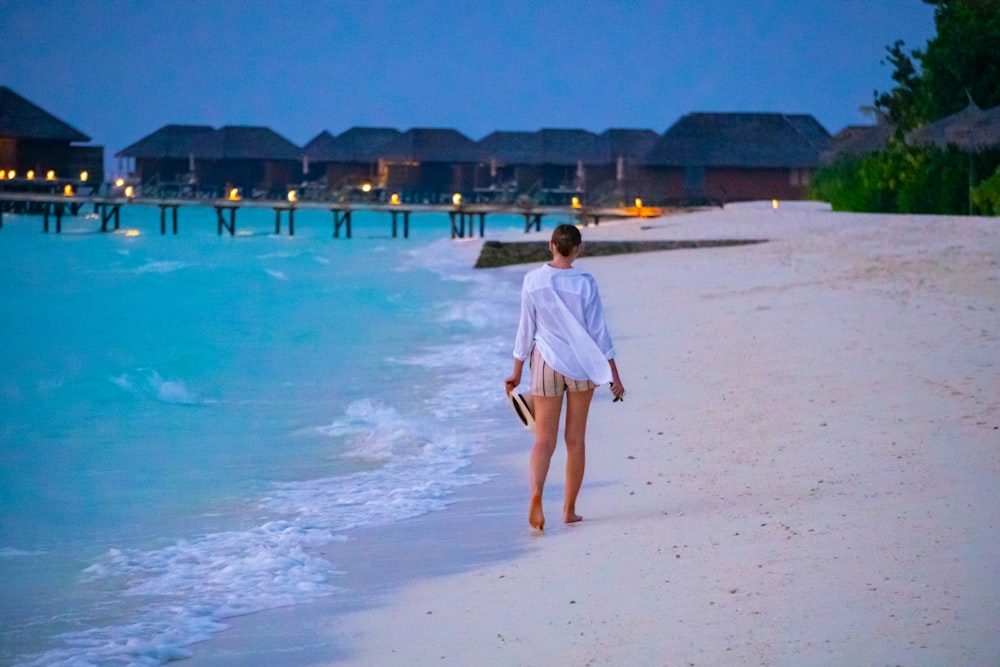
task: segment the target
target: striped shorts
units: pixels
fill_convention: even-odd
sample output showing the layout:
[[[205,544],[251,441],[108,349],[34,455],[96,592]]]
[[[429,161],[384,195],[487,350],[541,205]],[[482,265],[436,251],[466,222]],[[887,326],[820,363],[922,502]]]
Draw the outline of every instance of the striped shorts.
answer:
[[[560,397],[565,392],[576,392],[592,390],[597,386],[590,380],[578,380],[567,377],[551,368],[543,359],[536,346],[531,353],[530,364],[530,393],[537,396],[552,397]]]

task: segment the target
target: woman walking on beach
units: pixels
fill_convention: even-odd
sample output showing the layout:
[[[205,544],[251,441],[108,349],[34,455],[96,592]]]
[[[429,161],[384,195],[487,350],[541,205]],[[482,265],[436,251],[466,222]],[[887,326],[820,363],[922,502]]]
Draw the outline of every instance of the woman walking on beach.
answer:
[[[564,522],[571,523],[583,519],[576,513],[575,504],[583,480],[585,464],[585,433],[590,404],[596,386],[608,383],[617,402],[625,393],[614,359],[614,348],[606,326],[596,283],[592,276],[572,267],[582,248],[581,232],[573,225],[561,224],[554,230],[549,245],[552,261],[526,274],[522,288],[520,317],[513,353],[513,373],[504,381],[507,393],[514,392],[520,383],[524,362],[530,359],[530,390],[536,437],[530,460],[531,498],[528,521],[534,529],[543,530],[545,521],[542,506],[542,494],[551,459],[556,447],[564,392],[566,396],[565,442],[567,449],[565,498],[563,512]]]

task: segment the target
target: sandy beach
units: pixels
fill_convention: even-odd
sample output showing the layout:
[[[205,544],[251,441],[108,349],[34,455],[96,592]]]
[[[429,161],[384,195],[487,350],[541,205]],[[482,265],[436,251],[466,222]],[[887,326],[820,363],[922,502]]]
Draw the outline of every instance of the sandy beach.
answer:
[[[560,524],[563,455],[557,453],[546,492],[547,531],[533,536],[526,522],[528,434],[521,454],[510,457],[509,475],[524,487],[523,514],[465,526],[498,542],[527,543],[515,556],[462,571],[405,583],[373,607],[325,618],[303,607],[293,611],[321,644],[332,641],[344,649],[338,659],[297,651],[296,665],[996,665],[1000,663],[1000,234],[996,219],[837,214],[818,203],[767,203],[587,227],[583,239],[767,238],[759,245],[582,258],[576,264],[597,277],[628,396],[620,405],[599,389],[589,421],[587,475],[577,508],[586,519],[577,525]],[[524,265],[493,270],[520,276]],[[497,369],[498,392],[508,370]]]

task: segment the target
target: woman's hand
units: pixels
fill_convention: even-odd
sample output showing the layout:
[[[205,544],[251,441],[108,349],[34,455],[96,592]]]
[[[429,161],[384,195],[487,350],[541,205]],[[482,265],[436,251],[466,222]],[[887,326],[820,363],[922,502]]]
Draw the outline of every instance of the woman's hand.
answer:
[[[511,394],[520,385],[523,368],[523,360],[514,359],[513,372],[505,381],[505,390],[507,394]]]
[[[612,382],[610,386],[610,390],[614,397],[613,403],[614,402],[622,401],[625,393],[625,389],[619,378],[615,378]]]
[[[610,390],[614,397],[614,402],[622,401],[625,393],[625,389],[620,379],[616,363],[614,359],[608,359],[612,375],[612,381],[610,386]]]

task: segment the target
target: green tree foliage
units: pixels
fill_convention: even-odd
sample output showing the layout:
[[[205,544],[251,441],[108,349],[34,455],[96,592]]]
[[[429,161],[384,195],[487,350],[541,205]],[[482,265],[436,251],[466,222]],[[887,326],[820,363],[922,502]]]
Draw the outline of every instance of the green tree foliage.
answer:
[[[989,108],[1000,104],[1000,0],[924,0],[936,6],[935,19],[937,35],[920,55],[922,85],[925,91],[923,98],[922,120],[928,122],[939,119],[961,110],[968,104],[967,92],[981,108]]]
[[[892,78],[897,84],[891,91],[875,94],[875,107],[900,130],[908,131],[922,124],[940,119],[963,109],[969,103],[969,95],[982,109],[1000,105],[1000,0],[922,0],[935,7],[936,37],[929,41],[925,49],[906,52],[902,40],[886,48],[888,64],[894,67]]]
[[[974,202],[981,212],[988,215],[1000,216],[1000,167],[998,167],[991,177],[983,181],[973,190],[972,195]]]
[[[934,148],[912,147],[895,141],[888,149],[862,157],[850,156],[844,157],[818,171],[811,184],[811,194],[813,198],[829,202],[834,210],[916,214],[945,214],[966,212],[968,196],[968,160],[966,155],[953,148],[942,150]]]
[[[971,194],[982,212],[997,214],[992,204],[1000,179],[996,175],[969,193],[978,176],[992,174],[1000,167],[1000,150],[968,155],[951,146],[947,149],[907,146],[903,139],[906,132],[963,110],[971,99],[983,109],[1000,105],[1000,0],[922,0],[935,7],[936,36],[923,49],[907,52],[901,40],[886,48],[888,62],[894,69],[892,76],[896,86],[889,91],[875,94],[875,107],[881,117],[898,129],[885,150],[863,157],[845,156],[819,170],[813,179],[810,196],[830,202],[836,210],[912,213],[966,214]]]

